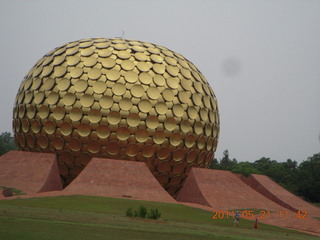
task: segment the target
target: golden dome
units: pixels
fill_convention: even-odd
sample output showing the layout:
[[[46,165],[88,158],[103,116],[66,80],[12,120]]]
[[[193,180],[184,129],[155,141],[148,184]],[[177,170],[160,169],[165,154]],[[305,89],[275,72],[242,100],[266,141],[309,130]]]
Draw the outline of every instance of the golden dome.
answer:
[[[192,167],[208,167],[212,160],[217,146],[219,133],[219,116],[216,98],[206,79],[194,65],[181,55],[159,45],[134,40],[95,38],[71,42],[55,49],[38,61],[25,77],[19,88],[15,102],[13,118],[13,126],[16,142],[20,151],[49,152],[57,154],[60,173],[65,184],[70,183],[81,171],[93,157],[140,161],[144,161],[158,181],[170,194],[175,195]]]

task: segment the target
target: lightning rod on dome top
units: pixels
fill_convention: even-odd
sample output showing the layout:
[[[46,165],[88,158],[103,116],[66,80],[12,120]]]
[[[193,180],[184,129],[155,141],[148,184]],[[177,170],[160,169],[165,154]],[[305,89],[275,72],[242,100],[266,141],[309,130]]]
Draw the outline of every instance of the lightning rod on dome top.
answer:
[[[122,32],[122,37],[120,38],[124,39],[124,38],[125,33],[123,29]]]

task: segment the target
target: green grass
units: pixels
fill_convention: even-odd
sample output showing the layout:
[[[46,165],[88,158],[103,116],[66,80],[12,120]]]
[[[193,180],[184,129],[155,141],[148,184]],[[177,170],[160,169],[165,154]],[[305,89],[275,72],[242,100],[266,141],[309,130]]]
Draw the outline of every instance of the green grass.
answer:
[[[121,199],[86,196],[61,196],[59,197],[50,197],[23,199],[7,200],[0,201],[0,240],[5,240],[22,239],[26,240],[37,239],[60,239],[77,240],[88,239],[92,240],[107,239],[127,239],[162,239],[166,240],[173,239],[177,240],[200,239],[229,239],[233,240],[256,239],[270,239],[274,240],[279,239],[290,240],[295,239],[299,240],[318,239],[318,238],[302,233],[268,225],[259,224],[259,229],[253,229],[253,222],[241,219],[241,228],[233,228],[233,218],[212,220],[212,212],[176,204],[162,203],[132,200],[130,199]],[[156,208],[161,212],[161,219],[157,220],[133,218],[127,218],[125,212],[128,207],[138,208],[142,205],[149,209]]]

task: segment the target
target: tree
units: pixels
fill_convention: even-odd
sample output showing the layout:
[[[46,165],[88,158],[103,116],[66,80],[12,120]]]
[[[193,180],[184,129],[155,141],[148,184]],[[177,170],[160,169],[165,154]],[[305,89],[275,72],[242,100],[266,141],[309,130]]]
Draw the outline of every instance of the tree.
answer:
[[[228,150],[226,150],[223,152],[223,156],[221,160],[220,161],[220,169],[223,170],[227,170],[231,171],[237,164],[237,160],[236,159],[232,159],[232,161],[229,157],[229,153]]]
[[[298,193],[300,194],[312,202],[320,202],[320,153],[318,153],[313,155],[313,156],[308,158],[308,160],[304,161],[299,165],[298,170],[297,183],[298,187]]]
[[[252,163],[248,162],[239,162],[232,170],[232,172],[242,174],[247,177],[251,174],[261,174],[261,172],[255,168],[254,167]]]
[[[0,155],[2,155],[11,150],[15,150],[16,148],[16,144],[15,146],[14,140],[10,132],[5,132],[0,134]]]

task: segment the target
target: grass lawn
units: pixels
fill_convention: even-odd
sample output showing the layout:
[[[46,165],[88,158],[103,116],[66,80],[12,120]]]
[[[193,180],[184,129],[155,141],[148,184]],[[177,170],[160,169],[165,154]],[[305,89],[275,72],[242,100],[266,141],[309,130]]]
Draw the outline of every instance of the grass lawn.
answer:
[[[21,239],[25,240],[42,239],[46,240],[57,239],[79,240],[86,239],[94,240],[105,239],[127,239],[150,239],[154,240],[161,239],[165,240],[174,239],[176,240],[201,239],[233,239],[237,240],[246,239],[261,239],[284,240],[300,239],[306,240],[319,238],[302,233],[268,225],[260,224],[258,229],[253,229],[253,222],[241,219],[241,228],[233,228],[233,218],[228,218],[213,220],[211,212],[176,204],[141,201],[126,199],[122,199],[87,196],[61,196],[59,197],[50,197],[23,199],[7,200],[0,201],[0,240],[12,240]],[[136,218],[127,218],[125,212],[130,207],[137,209],[142,205],[148,209],[157,208],[161,213],[161,220],[155,220]]]

